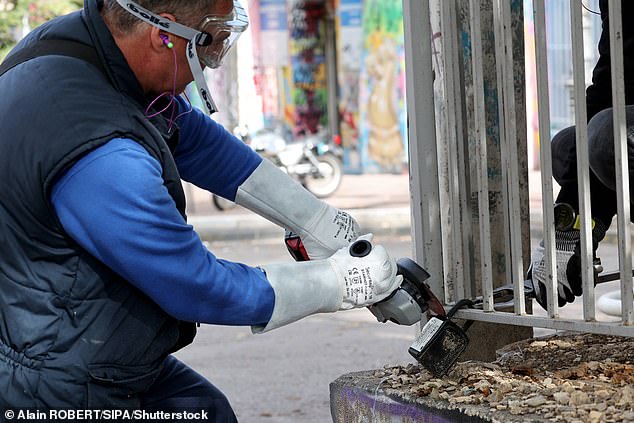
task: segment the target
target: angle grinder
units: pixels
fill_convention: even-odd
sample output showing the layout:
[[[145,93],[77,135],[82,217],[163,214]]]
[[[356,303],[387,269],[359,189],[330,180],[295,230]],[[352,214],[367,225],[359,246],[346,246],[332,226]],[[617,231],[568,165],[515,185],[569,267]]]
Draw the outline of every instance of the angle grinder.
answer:
[[[408,351],[413,357],[433,374],[438,377],[446,373],[453,365],[465,349],[469,341],[465,332],[468,326],[462,328],[450,320],[453,313],[465,304],[455,305],[448,315],[439,299],[434,295],[426,281],[431,275],[410,258],[402,258],[397,261],[397,274],[404,276],[401,285],[386,298],[368,307],[378,321],[384,323],[388,321],[401,325],[412,325],[419,322],[426,315],[428,319],[421,332]],[[310,260],[299,237],[288,230],[285,235],[285,243],[290,253],[296,260],[301,261]],[[366,240],[359,240],[352,243],[349,248],[350,255],[354,257],[364,257],[372,251],[372,244]]]
[[[432,292],[429,287],[424,281],[430,278],[429,273],[412,260],[408,258],[402,258],[397,261],[397,274],[403,275],[403,281],[398,289],[385,299],[368,307],[380,323],[390,321],[400,325],[411,325],[420,322],[422,315],[428,312],[432,315],[441,316],[446,315],[443,305]],[[285,237],[286,246],[293,258],[298,261],[305,261],[309,258],[299,236],[287,230]],[[372,244],[366,240],[359,240],[352,243],[349,248],[350,255],[354,257],[365,257],[372,251]]]

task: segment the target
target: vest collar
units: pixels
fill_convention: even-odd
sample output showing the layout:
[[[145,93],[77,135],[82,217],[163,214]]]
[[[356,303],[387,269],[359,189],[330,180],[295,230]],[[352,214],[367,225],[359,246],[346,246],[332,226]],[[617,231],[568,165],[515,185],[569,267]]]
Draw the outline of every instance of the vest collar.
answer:
[[[83,14],[83,18],[85,22],[94,46],[104,65],[113,86],[119,91],[125,94],[137,102],[142,110],[146,109],[151,101],[146,97],[140,84],[114,39],[100,13],[103,6],[103,0],[85,0]],[[171,125],[173,129],[169,130],[168,119],[161,114],[149,119],[172,148],[178,143],[177,125]],[[157,110],[155,105],[153,110]]]
[[[103,4],[103,0],[84,0],[83,18],[92,39],[94,45],[105,66],[114,87],[119,91],[126,94],[135,100],[143,107],[147,106],[148,102],[144,94],[141,86],[134,73],[128,64],[123,54],[117,45],[109,30],[100,14]]]

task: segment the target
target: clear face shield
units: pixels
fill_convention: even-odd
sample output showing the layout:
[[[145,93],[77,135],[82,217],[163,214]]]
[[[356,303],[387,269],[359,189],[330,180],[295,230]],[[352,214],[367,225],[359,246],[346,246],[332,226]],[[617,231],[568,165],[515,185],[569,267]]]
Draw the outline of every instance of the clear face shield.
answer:
[[[189,40],[187,47],[187,60],[199,93],[208,114],[212,114],[218,110],[211,96],[205,80],[201,64],[213,69],[219,67],[223,59],[239,37],[248,28],[248,17],[238,0],[233,0],[233,11],[226,15],[207,15],[201,21],[197,30],[167,19],[148,10],[129,0],[116,0],[124,9],[139,19],[164,31]]]

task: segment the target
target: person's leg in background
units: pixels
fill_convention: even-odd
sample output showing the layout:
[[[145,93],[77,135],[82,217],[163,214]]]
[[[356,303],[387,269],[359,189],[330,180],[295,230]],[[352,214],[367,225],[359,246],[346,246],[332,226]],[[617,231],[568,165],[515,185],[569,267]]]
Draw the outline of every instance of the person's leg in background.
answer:
[[[579,211],[577,168],[575,126],[563,129],[553,137],[551,149],[552,153],[553,177],[561,187],[555,203],[566,203],[571,205],[575,211]],[[591,200],[591,210],[592,218],[600,221],[607,231],[613,217],[616,213],[617,201],[615,191],[602,183],[593,170],[592,161],[604,162],[611,159],[613,164],[613,152],[611,157],[604,151],[597,151],[599,133],[592,133],[589,124],[589,150],[591,169],[589,173]],[[593,152],[592,145],[596,146]]]
[[[582,295],[581,268],[581,256],[580,252],[581,236],[579,227],[576,223],[566,227],[558,227],[555,231],[556,262],[558,286],[557,293],[559,307],[575,301],[575,297]],[[578,215],[579,211],[576,144],[576,134],[575,127],[568,127],[556,134],[551,143],[553,176],[561,188],[556,200],[558,204],[568,204]],[[599,262],[595,254],[599,243],[604,237],[613,215],[616,211],[616,199],[615,192],[602,184],[594,173],[590,171],[591,212],[593,221],[592,237],[593,241],[593,257],[596,267],[596,272],[600,271]],[[527,277],[532,280],[537,302],[546,310],[547,300],[545,285],[547,273],[544,260],[545,247],[542,240],[533,252],[530,268]]]
[[[588,125],[589,157],[590,167],[597,182],[607,189],[603,196],[598,199],[599,203],[593,210],[593,217],[598,218],[609,225],[617,210],[615,159],[613,123],[612,109],[606,109],[593,116]],[[634,106],[626,106],[627,136],[627,149],[629,172],[629,179],[631,203],[634,197]],[[634,213],[631,220],[634,221]]]
[[[171,355],[166,358],[162,370],[148,392],[141,396],[141,407],[145,410],[186,411],[190,412],[207,411],[209,417],[207,421],[218,423],[235,423],[237,419],[231,406],[225,395],[212,384],[202,376]]]

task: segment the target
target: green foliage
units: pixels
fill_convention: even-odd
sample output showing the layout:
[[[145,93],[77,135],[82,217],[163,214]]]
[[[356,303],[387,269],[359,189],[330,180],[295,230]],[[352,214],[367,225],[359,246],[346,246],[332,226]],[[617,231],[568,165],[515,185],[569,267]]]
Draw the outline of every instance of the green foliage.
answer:
[[[9,2],[15,3],[15,7],[11,10],[7,11],[0,7],[0,40],[0,61],[5,56],[16,43],[16,34],[20,34],[25,20],[28,24],[29,28],[33,29],[45,22],[53,18],[73,11],[79,9],[83,6],[83,0],[0,0],[0,6]]]

